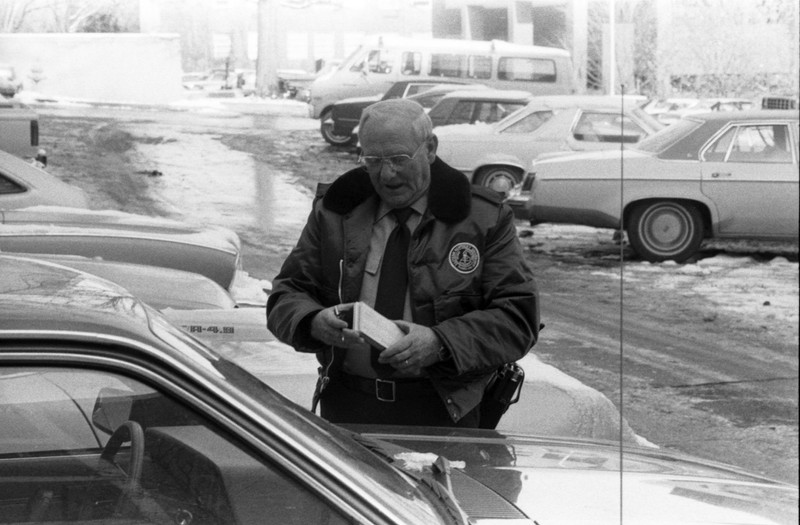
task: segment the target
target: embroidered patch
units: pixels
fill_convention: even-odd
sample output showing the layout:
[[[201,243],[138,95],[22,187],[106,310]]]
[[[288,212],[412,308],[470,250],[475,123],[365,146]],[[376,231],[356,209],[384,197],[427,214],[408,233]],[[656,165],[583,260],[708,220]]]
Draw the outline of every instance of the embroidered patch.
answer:
[[[480,255],[476,246],[470,243],[457,243],[451,250],[449,254],[449,263],[458,273],[467,274],[473,272],[477,268],[480,261]]]

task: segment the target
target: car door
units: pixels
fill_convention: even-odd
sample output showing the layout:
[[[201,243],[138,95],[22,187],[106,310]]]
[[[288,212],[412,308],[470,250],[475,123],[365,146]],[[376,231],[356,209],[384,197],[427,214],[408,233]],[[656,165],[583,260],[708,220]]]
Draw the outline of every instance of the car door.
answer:
[[[156,375],[108,358],[102,366],[77,358],[69,359],[66,345],[57,357],[44,364],[33,356],[28,362],[0,362],[0,405],[3,414],[0,434],[0,522],[107,523],[199,523],[262,524],[351,523],[339,511],[308,488],[284,466],[256,452],[241,438],[185,402],[192,394],[163,388],[164,378],[152,378]],[[33,342],[27,350],[46,350]]]
[[[755,122],[730,125],[701,152],[702,191],[715,204],[718,214],[717,230],[720,236],[748,236],[770,238],[798,237],[798,196],[797,123],[783,122]]]

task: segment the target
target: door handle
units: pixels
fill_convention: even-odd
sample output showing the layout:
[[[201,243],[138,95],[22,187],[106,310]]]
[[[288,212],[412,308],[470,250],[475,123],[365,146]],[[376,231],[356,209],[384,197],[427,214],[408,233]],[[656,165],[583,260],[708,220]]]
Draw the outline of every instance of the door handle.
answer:
[[[713,172],[711,175],[712,178],[726,177],[730,177],[731,175],[731,173],[730,172],[726,173],[718,172]]]

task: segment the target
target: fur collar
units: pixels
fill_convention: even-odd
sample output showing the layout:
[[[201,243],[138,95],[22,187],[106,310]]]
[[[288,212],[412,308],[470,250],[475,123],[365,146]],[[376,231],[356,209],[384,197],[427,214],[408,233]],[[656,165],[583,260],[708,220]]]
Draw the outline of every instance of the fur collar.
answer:
[[[470,184],[466,176],[448,165],[437,157],[431,167],[431,182],[428,194],[428,205],[431,212],[436,219],[449,223],[459,222],[469,216],[471,203],[471,193]],[[323,198],[323,207],[339,214],[347,214],[357,206],[376,193],[367,172],[363,167],[359,167],[345,173],[336,179],[328,188]]]

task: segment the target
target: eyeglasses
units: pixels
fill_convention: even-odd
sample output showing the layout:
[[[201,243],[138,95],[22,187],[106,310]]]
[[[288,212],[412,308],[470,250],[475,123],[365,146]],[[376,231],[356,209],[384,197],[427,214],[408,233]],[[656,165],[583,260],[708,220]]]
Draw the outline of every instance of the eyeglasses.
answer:
[[[373,170],[380,169],[385,161],[391,166],[394,171],[398,171],[404,169],[418,154],[427,143],[425,140],[415,151],[412,155],[400,154],[387,157],[375,156],[370,156],[360,155],[358,161],[361,164],[369,170]]]

